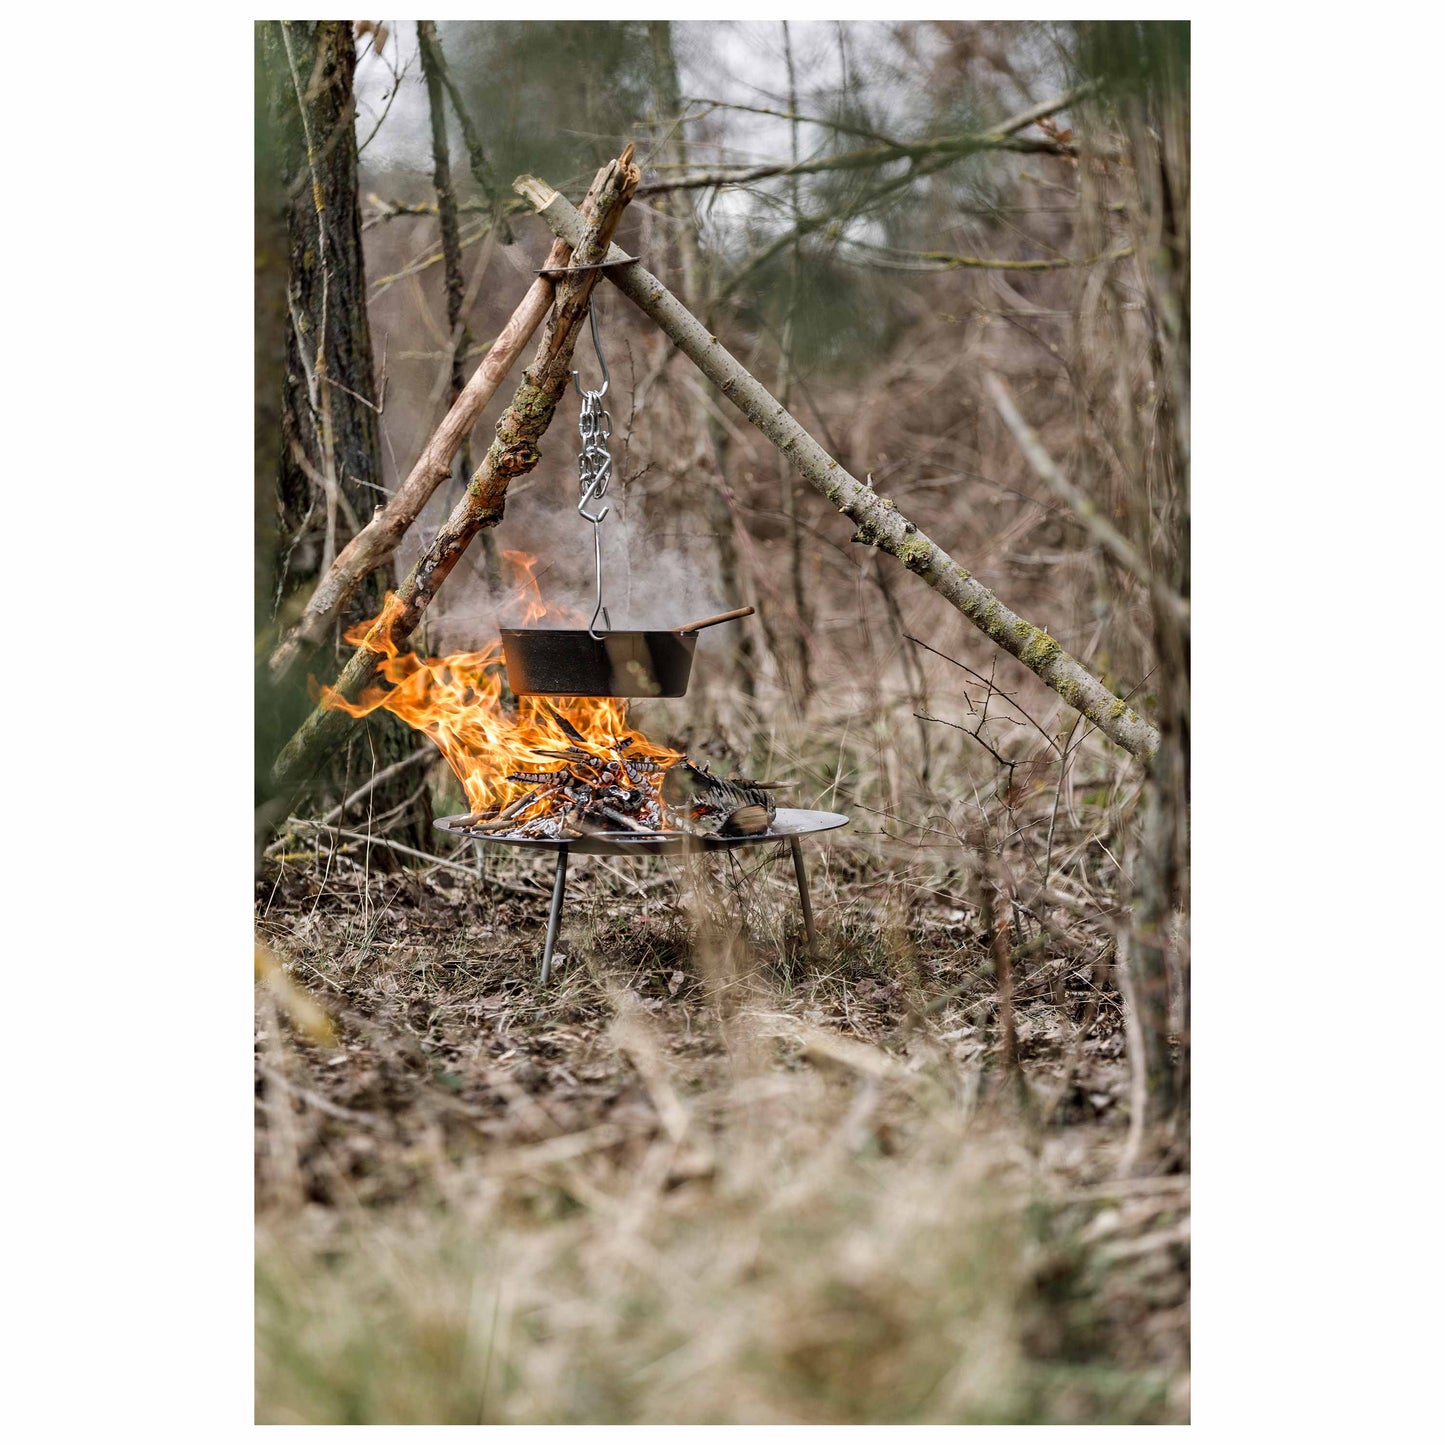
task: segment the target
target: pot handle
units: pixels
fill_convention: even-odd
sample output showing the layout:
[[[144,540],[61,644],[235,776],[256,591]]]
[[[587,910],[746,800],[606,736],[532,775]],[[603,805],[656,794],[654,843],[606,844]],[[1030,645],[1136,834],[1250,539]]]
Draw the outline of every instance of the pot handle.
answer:
[[[746,606],[725,612],[673,629],[678,634],[695,633],[705,628],[751,615],[755,612],[755,608],[751,606]]]

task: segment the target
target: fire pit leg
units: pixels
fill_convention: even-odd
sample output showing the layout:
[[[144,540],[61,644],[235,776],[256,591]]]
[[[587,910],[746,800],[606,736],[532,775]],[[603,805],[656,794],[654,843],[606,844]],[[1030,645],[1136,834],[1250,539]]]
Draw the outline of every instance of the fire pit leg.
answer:
[[[557,936],[564,893],[568,860],[568,848],[565,844],[558,849],[557,864],[541,969],[541,983],[545,985],[549,982],[553,954]]]
[[[807,944],[811,948],[815,942],[815,933],[811,901],[800,841],[796,836],[789,839],[799,892]]]

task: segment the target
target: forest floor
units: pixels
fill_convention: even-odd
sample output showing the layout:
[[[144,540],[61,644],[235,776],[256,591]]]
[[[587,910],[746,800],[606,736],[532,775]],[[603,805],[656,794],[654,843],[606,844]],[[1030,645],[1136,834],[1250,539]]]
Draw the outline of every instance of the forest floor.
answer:
[[[283,1423],[711,1423],[1184,1422],[1188,1420],[1189,1177],[1165,1159],[1148,1173],[1126,1166],[1127,1081],[1121,1013],[1108,942],[1076,951],[1040,935],[1016,965],[1020,1078],[1001,1073],[995,978],[978,915],[959,899],[883,890],[845,834],[808,846],[820,938],[805,951],[787,856],[767,849],[710,863],[711,884],[698,890],[670,860],[575,859],[553,986],[536,982],[551,859],[489,854],[485,879],[445,870],[380,872],[353,853],[267,863],[257,884],[257,1421]]]

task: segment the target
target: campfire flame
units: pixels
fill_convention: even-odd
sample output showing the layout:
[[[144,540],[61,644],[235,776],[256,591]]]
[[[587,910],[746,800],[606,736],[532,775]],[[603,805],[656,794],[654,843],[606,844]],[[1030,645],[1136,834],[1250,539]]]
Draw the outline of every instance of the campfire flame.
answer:
[[[382,708],[433,739],[461,782],[473,813],[486,814],[504,809],[535,789],[531,784],[511,780],[510,774],[555,769],[558,762],[547,753],[580,746],[558,720],[559,713],[583,740],[581,746],[610,758],[616,743],[631,736],[628,758],[651,759],[668,768],[683,758],[681,753],[653,743],[627,725],[627,701],[620,698],[517,698],[514,711],[502,703],[505,676],[500,637],[478,650],[428,658],[396,647],[383,623],[399,602],[390,592],[379,616],[356,625],[345,634],[346,642],[359,645],[376,629],[368,644],[385,652],[377,681],[354,704],[329,686],[318,689],[321,704],[360,718]],[[569,622],[564,610],[546,606],[534,574],[536,558],[523,552],[504,552],[517,580],[517,594],[527,626],[551,614]],[[517,813],[517,823],[545,816],[557,804],[544,800]]]

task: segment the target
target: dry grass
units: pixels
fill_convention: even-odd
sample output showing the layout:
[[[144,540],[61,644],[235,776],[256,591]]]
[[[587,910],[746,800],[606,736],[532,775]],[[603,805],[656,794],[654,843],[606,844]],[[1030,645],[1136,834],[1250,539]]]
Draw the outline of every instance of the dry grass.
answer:
[[[570,889],[561,980],[547,993],[534,984],[547,861],[491,855],[487,880],[382,873],[349,855],[269,869],[258,888],[262,938],[331,1017],[332,1037],[271,985],[258,991],[258,1419],[271,1422],[610,1423],[1177,1421],[1187,1419],[1187,1176],[1116,1180],[1127,1122],[1122,1030],[1104,931],[1031,935],[1016,947],[1021,1081],[1000,1074],[994,969],[967,886],[917,850],[866,837],[809,847],[821,937],[813,957],[802,952],[787,862],[748,854],[712,863],[712,887],[697,893],[667,860],[577,860]]]

